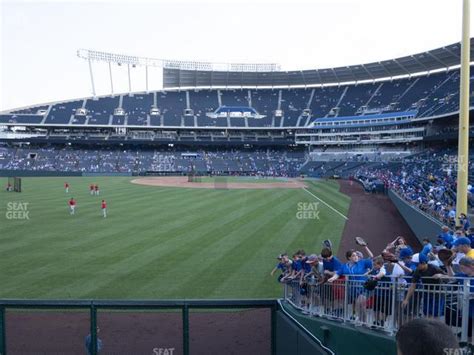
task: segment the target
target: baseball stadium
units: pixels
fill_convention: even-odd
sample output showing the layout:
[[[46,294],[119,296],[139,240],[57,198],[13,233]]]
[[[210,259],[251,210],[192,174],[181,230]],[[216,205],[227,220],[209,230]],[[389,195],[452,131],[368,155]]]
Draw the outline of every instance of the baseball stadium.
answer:
[[[472,76],[473,39],[469,35],[469,0],[464,0],[463,40],[426,51],[381,61],[326,68],[283,71],[279,64],[226,63],[159,59],[79,48],[76,53],[91,89],[91,95],[0,111],[0,354],[347,354],[473,354],[474,312],[474,168],[469,153],[474,127],[468,123],[473,105]],[[127,72],[128,91],[118,93],[112,66]],[[105,95],[96,94],[97,72],[104,69],[111,92]],[[146,83],[144,90],[132,90],[132,71],[137,68],[144,70]],[[161,90],[148,87],[151,70],[161,71]]]

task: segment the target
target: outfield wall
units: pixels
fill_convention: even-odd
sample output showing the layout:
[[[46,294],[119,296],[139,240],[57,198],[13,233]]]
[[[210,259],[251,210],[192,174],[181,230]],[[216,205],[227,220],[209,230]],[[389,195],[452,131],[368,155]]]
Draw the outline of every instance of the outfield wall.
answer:
[[[308,335],[295,324],[295,322],[290,319],[281,311],[277,311],[276,318],[276,355],[283,355],[291,354],[298,355],[303,355],[307,354],[320,355],[329,354]]]
[[[395,192],[389,189],[388,196],[397,208],[400,213],[421,243],[424,238],[431,238],[440,234],[441,230],[442,222],[427,214],[421,211],[407,202]]]
[[[397,355],[395,338],[385,333],[375,331],[361,327],[356,327],[336,321],[331,321],[318,317],[311,317],[302,313],[287,302],[281,302],[282,311],[301,325],[317,339],[321,342],[322,346],[329,348],[334,354],[352,354],[377,355],[381,354],[388,355]],[[298,343],[296,349],[307,349],[306,340],[299,335],[295,335],[290,329],[286,329],[286,336],[283,341],[291,343],[293,347]],[[278,326],[277,329],[277,350],[282,349],[292,349],[283,347],[278,336]],[[298,352],[298,354],[318,354],[315,350],[319,348],[313,346],[312,352]],[[277,317],[277,323],[280,327],[284,326],[280,323],[279,325]],[[297,343],[300,338],[301,342]]]
[[[93,177],[110,176],[115,177],[128,176],[132,176],[132,173],[128,172],[118,173],[88,173],[86,172],[81,174],[84,177]]]
[[[126,353],[181,354],[185,355],[210,353],[215,354],[230,352],[238,354],[258,354],[287,355],[326,354],[335,355],[322,342],[285,310],[281,306],[278,300],[270,299],[248,300],[153,300],[144,301],[118,300],[0,300],[0,354],[27,353],[81,353],[84,348],[83,340],[88,333],[91,335],[91,344],[97,344],[95,340],[103,336],[96,331],[98,323],[105,330],[103,350],[108,353]],[[34,338],[38,331],[49,336]],[[91,349],[91,354],[100,353],[95,349]],[[367,355],[376,354],[369,351]],[[337,354],[353,354],[349,352]]]
[[[42,171],[20,170],[8,170],[2,169],[0,172],[0,177],[50,177],[73,176],[81,176],[84,175],[80,172],[69,172],[47,171]]]
[[[86,177],[109,176],[132,176],[132,173],[127,172],[121,173],[90,173],[84,172],[50,171],[42,171],[20,170],[12,170],[0,169],[0,177],[67,177],[65,176],[78,177],[82,176]]]

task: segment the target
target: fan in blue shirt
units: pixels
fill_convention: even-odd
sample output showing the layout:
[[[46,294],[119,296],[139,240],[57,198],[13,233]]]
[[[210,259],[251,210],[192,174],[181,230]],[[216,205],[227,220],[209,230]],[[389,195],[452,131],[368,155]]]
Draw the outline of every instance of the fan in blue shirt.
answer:
[[[340,267],[331,278],[328,279],[328,282],[333,282],[341,276],[346,275],[349,282],[347,286],[348,302],[353,303],[354,318],[362,321],[366,321],[366,298],[364,295],[363,281],[368,279],[366,275],[373,267],[372,259],[362,259],[357,251],[353,250],[346,251],[346,257],[348,262]],[[374,257],[373,256],[372,252],[371,252],[366,245],[365,248],[370,258]]]
[[[342,267],[342,264],[337,257],[333,256],[332,251],[328,248],[323,248],[321,252],[321,256],[323,259],[323,268],[325,275],[331,276],[335,275],[333,274]]]
[[[442,232],[439,236],[443,241],[446,247],[449,249],[451,248],[454,241],[453,235],[451,233],[448,226],[443,226],[442,228]]]

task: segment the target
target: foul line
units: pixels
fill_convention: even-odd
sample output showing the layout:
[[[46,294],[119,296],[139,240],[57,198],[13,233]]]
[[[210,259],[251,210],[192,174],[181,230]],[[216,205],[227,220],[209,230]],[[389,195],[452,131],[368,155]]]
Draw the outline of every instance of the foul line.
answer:
[[[348,218],[340,212],[338,211],[327,203],[315,195],[305,188],[302,189],[305,191],[315,198],[320,201],[332,210],[338,214],[345,219],[348,220]]]

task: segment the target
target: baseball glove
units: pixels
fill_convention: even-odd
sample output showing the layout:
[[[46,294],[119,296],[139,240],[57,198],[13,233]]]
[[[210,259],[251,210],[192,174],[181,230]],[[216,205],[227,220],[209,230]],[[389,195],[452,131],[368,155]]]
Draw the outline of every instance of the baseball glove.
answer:
[[[356,244],[360,245],[361,246],[367,246],[367,242],[361,237],[355,237],[355,240]]]
[[[303,283],[300,287],[300,295],[304,296],[308,294],[308,285],[307,283]]]
[[[366,290],[371,291],[375,289],[379,281],[373,278],[369,278],[363,285],[363,286]]]
[[[322,244],[323,244],[323,247],[330,249],[332,249],[332,242],[329,240],[324,240]]]
[[[455,253],[452,250],[448,249],[442,249],[438,251],[438,257],[442,263],[446,266],[451,265],[455,257]]]

